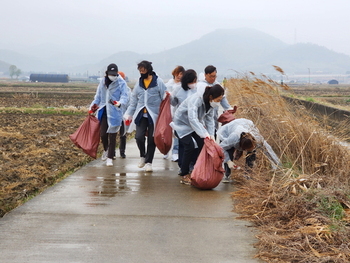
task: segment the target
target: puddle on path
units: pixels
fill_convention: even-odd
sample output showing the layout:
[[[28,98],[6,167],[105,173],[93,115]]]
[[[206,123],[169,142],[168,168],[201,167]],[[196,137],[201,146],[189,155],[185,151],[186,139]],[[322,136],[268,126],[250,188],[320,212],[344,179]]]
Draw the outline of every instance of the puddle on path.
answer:
[[[96,197],[109,197],[120,196],[137,192],[140,188],[140,175],[137,173],[116,173],[107,175],[92,177],[87,178],[88,181],[92,181],[96,182],[93,190],[89,191],[89,195]]]

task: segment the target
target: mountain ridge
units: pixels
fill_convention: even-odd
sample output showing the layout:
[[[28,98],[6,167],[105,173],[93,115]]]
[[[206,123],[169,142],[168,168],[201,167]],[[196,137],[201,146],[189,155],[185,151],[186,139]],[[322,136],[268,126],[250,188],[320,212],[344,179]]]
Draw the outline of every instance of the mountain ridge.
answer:
[[[38,58],[25,53],[22,54],[16,51],[0,50],[0,71],[7,72],[4,65],[8,64],[15,65],[24,72],[49,73],[53,72],[75,74],[103,75],[106,67],[110,63],[116,63],[121,71],[125,72],[128,76],[133,78],[139,76],[135,65],[142,60],[152,61],[155,72],[165,78],[170,78],[172,69],[178,65],[194,69],[198,72],[202,72],[207,65],[211,64],[216,66],[220,75],[229,75],[235,72],[244,72],[251,71],[257,73],[271,74],[275,73],[273,65],[279,66],[288,74],[299,72],[307,73],[310,68],[314,71],[343,74],[350,69],[350,56],[336,52],[316,44],[306,43],[299,43],[292,45],[287,44],[277,38],[255,29],[247,28],[239,28],[237,29],[218,29],[204,35],[200,38],[174,48],[151,54],[141,54],[130,51],[117,52],[108,56],[96,55],[91,54],[87,57],[68,52],[55,52],[51,50],[52,56],[45,59],[44,56]]]

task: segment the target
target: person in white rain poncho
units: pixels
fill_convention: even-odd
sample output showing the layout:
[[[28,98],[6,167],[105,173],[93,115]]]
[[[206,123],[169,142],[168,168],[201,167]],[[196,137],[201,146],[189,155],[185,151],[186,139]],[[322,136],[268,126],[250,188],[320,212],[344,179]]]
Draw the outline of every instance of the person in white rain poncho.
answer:
[[[91,104],[89,113],[91,114],[96,112],[96,115],[100,121],[100,135],[104,150],[102,156],[102,160],[106,160],[106,166],[113,166],[113,159],[115,155],[116,141],[116,137],[122,123],[123,112],[121,108],[122,105],[127,105],[129,100],[128,92],[128,87],[125,81],[118,73],[118,68],[116,64],[110,64],[107,68],[106,74],[104,78],[102,78],[98,86],[94,99]]]
[[[176,111],[171,126],[175,131],[175,135],[179,138],[180,142],[184,147],[184,153],[182,158],[181,171],[180,176],[182,176],[180,183],[190,184],[189,171],[191,161],[196,162],[198,155],[202,148],[204,143],[204,138],[214,139],[214,109],[219,105],[224,93],[224,89],[219,85],[215,85],[212,87],[207,87],[203,95],[201,96],[197,93],[190,96],[182,102]],[[197,144],[198,150],[195,149],[195,143]]]
[[[185,70],[183,66],[177,66],[177,67],[173,69],[172,74],[173,78],[171,79],[165,84],[167,88],[167,91],[173,94],[174,90],[176,92],[177,89],[181,87],[181,80]],[[178,138],[174,136],[173,141],[172,156],[171,160],[175,162],[177,162],[179,157],[179,145]],[[171,106],[172,117],[174,114],[174,108],[175,107]],[[169,157],[167,155],[163,157],[165,158]]]
[[[192,69],[190,69],[185,71],[181,79],[181,85],[177,88],[175,88],[171,94],[171,104],[174,108],[174,113],[175,113],[177,109],[186,98],[196,93],[197,72]],[[181,171],[181,167],[184,149],[183,145],[179,142],[178,143],[178,165]]]
[[[252,121],[244,118],[240,118],[232,121],[220,127],[218,131],[218,138],[220,142],[220,146],[224,149],[224,154],[225,158],[224,161],[225,175],[224,182],[229,182],[229,178],[231,174],[231,169],[239,168],[234,164],[233,160],[238,160],[242,155],[244,150],[247,152],[246,157],[246,168],[249,169],[253,167],[256,159],[256,148],[262,148],[265,154],[270,161],[273,168],[277,168],[276,167],[281,164],[279,159],[271,147],[264,139],[257,128]]]
[[[122,158],[126,158],[125,149],[126,151],[126,143],[127,137],[126,132],[127,134],[127,128],[123,119],[119,132],[119,149],[120,157]],[[123,115],[125,113],[128,106],[129,106],[129,101],[128,104],[122,104],[121,107]],[[117,73],[125,80],[126,80],[126,76],[125,73],[120,71],[120,72]],[[127,92],[129,99],[131,96],[131,90],[127,85]]]
[[[204,73],[204,77],[202,72],[200,75],[199,80],[197,84],[197,91],[199,95],[203,95],[204,91],[207,86],[212,86],[217,84],[221,84],[216,80],[217,78],[217,71],[216,67],[212,65],[209,65],[205,68]],[[225,94],[224,96],[220,103],[222,107],[224,110],[228,110],[233,109],[231,105],[229,103]],[[217,121],[219,114],[219,107],[217,107],[214,112],[215,126],[216,131],[219,127],[218,121]]]
[[[146,172],[152,172],[152,164],[156,147],[154,140],[154,128],[158,117],[160,105],[166,94],[166,87],[163,81],[153,71],[152,63],[144,60],[138,64],[138,69],[141,75],[132,92],[130,104],[125,113],[124,116],[125,123],[129,124],[132,119],[136,126],[136,131],[135,138],[140,154],[141,159],[138,167],[144,168]],[[147,147],[145,146],[146,140],[147,135]],[[132,131],[129,127],[128,133]]]

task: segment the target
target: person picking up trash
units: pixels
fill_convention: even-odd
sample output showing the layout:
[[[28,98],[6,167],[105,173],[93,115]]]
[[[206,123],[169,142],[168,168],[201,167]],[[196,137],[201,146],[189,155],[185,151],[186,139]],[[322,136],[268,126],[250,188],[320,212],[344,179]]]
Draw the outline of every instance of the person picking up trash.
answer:
[[[280,164],[280,160],[273,150],[271,146],[268,144],[252,121],[244,118],[238,118],[220,127],[218,131],[218,136],[220,143],[219,145],[223,148],[225,157],[224,161],[225,175],[223,182],[230,182],[231,169],[241,169],[232,161],[240,159],[244,152],[246,152],[245,168],[247,172],[253,167],[256,159],[256,148],[262,148],[264,153],[268,158],[273,168],[276,169]]]
[[[175,134],[184,148],[184,152],[182,157],[181,170],[180,174],[181,178],[180,183],[187,184],[191,184],[190,173],[190,164],[191,162],[195,163],[202,148],[204,143],[204,138],[215,140],[214,135],[215,124],[214,117],[214,109],[219,106],[220,102],[224,95],[224,89],[218,84],[211,87],[208,85],[202,95],[195,93],[184,100],[179,106],[175,113],[171,127],[175,130]]]

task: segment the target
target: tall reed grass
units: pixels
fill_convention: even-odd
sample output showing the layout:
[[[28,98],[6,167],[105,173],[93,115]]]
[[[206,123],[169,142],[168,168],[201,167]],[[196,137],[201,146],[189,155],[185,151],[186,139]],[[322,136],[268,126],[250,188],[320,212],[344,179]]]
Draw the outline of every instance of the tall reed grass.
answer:
[[[350,191],[349,187],[350,169],[350,160],[349,149],[341,143],[344,138],[336,138],[299,105],[290,105],[280,96],[282,89],[289,89],[286,85],[281,85],[265,77],[259,78],[253,73],[238,78],[229,80],[227,87],[228,99],[232,105],[238,105],[237,118],[243,117],[252,120],[280,158],[283,166],[276,170],[272,170],[267,159],[262,153],[258,152],[257,164],[251,174],[251,180],[245,179],[240,171],[233,172],[232,176],[239,189],[232,194],[235,201],[235,210],[244,218],[252,221],[259,230],[257,246],[259,250],[258,257],[268,262],[350,262],[350,256],[349,242],[350,238]]]

